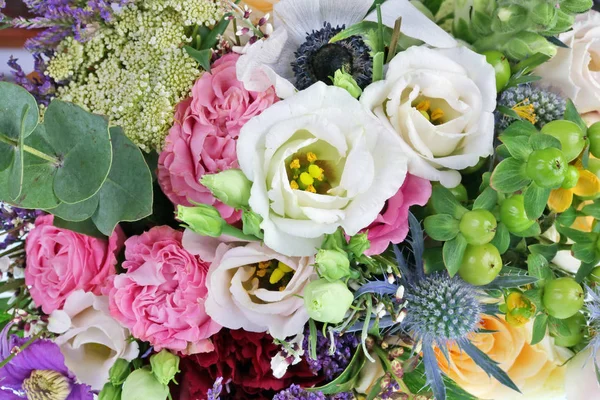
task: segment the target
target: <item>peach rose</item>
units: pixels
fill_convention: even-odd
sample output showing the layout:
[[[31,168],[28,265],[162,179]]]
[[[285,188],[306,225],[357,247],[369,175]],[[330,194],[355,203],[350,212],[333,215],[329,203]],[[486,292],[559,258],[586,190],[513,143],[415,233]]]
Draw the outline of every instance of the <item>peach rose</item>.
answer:
[[[248,5],[251,9],[261,11],[266,13],[272,11],[274,4],[278,3],[279,0],[244,0],[244,3]]]
[[[452,348],[450,352],[450,364],[439,350],[436,353],[441,370],[465,390],[480,399],[505,400],[528,399],[550,400],[564,396],[565,378],[566,367],[560,367],[572,354],[569,350],[554,345],[553,339],[547,336],[539,343],[535,345],[530,345],[533,322],[519,328],[513,327],[504,320],[484,315],[482,321],[482,329],[498,331],[494,333],[481,333],[474,336],[473,343],[481,350],[500,364],[501,368],[506,371],[510,377],[521,390],[522,395],[518,394],[487,375],[483,370],[476,365],[470,357],[456,347]]]

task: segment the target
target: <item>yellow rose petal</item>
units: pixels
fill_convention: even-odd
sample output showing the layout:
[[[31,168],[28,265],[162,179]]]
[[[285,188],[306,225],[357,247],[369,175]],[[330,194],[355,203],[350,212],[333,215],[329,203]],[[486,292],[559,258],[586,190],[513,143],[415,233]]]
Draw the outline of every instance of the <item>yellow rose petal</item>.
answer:
[[[568,189],[561,189],[552,190],[548,201],[548,205],[550,209],[554,212],[560,213],[565,211],[571,206],[573,199],[573,194],[572,190]]]
[[[600,192],[600,179],[593,173],[587,170],[579,170],[580,174],[580,177],[576,186],[572,190],[575,195],[585,197],[594,196]]]

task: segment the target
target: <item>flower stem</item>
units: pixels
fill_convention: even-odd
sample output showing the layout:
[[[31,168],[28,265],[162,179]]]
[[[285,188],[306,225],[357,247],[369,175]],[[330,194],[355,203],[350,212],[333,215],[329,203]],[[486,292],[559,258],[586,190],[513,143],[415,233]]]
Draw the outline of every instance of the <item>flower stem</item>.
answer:
[[[223,228],[222,233],[224,235],[231,236],[242,240],[251,241],[259,241],[260,239],[255,236],[251,235],[247,235],[243,233],[243,231],[228,224],[225,224]]]
[[[6,358],[0,362],[0,369],[2,368],[10,362],[16,355],[24,350],[42,335],[43,332],[38,332],[38,333],[30,338],[24,345],[20,347],[19,352],[16,353],[12,353]]]
[[[46,154],[27,145],[23,145],[23,151],[24,151],[46,161],[47,161],[56,165],[60,164],[59,159]],[[0,142],[8,144],[17,148],[19,145],[18,141],[10,138],[0,133]]]
[[[414,396],[404,381],[393,373],[393,370],[390,361],[388,360],[386,352],[382,348],[377,345],[373,345],[373,349],[382,362],[385,366],[385,370],[390,372],[390,374],[399,385],[401,390],[405,393],[409,395],[409,399],[413,399],[413,395]]]
[[[25,279],[17,279],[15,280],[6,282],[1,285],[0,286],[0,293],[2,293],[18,289],[20,287],[25,283]]]
[[[6,252],[0,253],[0,258],[5,256],[10,255],[17,252],[18,251],[23,249],[24,248],[24,244],[22,244],[20,245],[15,247],[5,251]]]

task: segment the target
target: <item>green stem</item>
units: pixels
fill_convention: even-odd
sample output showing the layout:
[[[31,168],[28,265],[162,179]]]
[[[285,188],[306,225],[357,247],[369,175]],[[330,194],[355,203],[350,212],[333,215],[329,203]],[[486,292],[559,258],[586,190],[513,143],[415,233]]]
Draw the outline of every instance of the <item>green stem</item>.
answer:
[[[15,290],[19,288],[25,283],[25,279],[15,279],[17,280],[9,281],[1,285],[0,286],[0,293],[2,293]]]
[[[33,155],[39,158],[47,161],[56,165],[57,165],[61,162],[55,157],[53,157],[24,144],[23,146],[23,150],[28,153]],[[4,135],[0,134],[0,142],[2,142],[10,145],[16,147],[19,145],[18,141],[9,138]]]
[[[20,250],[24,249],[24,244],[22,244],[20,245],[15,247],[5,251],[6,252],[0,253],[0,258],[15,253]]]
[[[237,46],[241,46],[241,44],[240,37],[236,34],[238,29],[237,28],[237,20],[235,17],[232,22],[233,22],[233,28],[236,44]]]
[[[222,234],[234,237],[243,240],[252,241],[256,241],[261,240],[255,236],[251,235],[247,235],[243,233],[243,231],[230,225],[227,224],[223,226]]]
[[[399,385],[401,390],[405,393],[409,395],[409,399],[413,399],[413,395],[414,396],[408,387],[401,378],[397,377],[393,372],[393,370],[390,361],[388,360],[386,352],[382,348],[377,345],[373,345],[373,349],[382,362],[385,366],[385,370],[389,371],[391,375],[394,379]]]
[[[24,345],[20,347],[19,352],[23,351],[24,350],[42,335],[43,332],[40,332],[30,338]],[[9,356],[0,362],[0,369],[2,368],[10,362],[18,353],[11,353]]]

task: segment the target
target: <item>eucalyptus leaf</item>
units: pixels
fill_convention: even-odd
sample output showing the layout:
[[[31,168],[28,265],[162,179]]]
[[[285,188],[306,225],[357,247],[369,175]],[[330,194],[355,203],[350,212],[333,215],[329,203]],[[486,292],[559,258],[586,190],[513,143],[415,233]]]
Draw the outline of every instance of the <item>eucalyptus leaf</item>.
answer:
[[[83,221],[74,222],[72,221],[66,221],[60,218],[55,216],[53,222],[54,226],[64,229],[70,230],[74,232],[101,239],[106,239],[106,236],[99,231],[93,221],[90,219]]]
[[[524,191],[524,203],[526,214],[529,219],[534,220],[540,217],[543,213],[545,209],[550,195],[551,189],[539,187],[535,183],[531,183]]]
[[[462,234],[458,234],[455,238],[451,240],[444,243],[443,250],[443,259],[449,274],[452,278],[457,273],[461,265],[467,245],[467,241]]]
[[[114,157],[110,173],[98,194],[98,208],[92,218],[99,230],[109,237],[118,223],[122,221],[136,221],[152,214],[153,198],[152,176],[139,148],[126,137],[121,128],[115,127],[110,129],[111,138]]]
[[[11,200],[16,200],[20,195],[23,189],[24,173],[24,147],[25,131],[27,123],[27,117],[29,108],[28,104],[23,110],[21,125],[21,129],[17,141],[17,145],[14,149],[14,158],[12,163],[9,168],[8,187],[9,193],[8,193]]]
[[[72,204],[61,203],[59,206],[48,211],[54,215],[66,221],[75,222],[80,222],[91,218],[97,209],[98,207],[98,197],[97,195],[80,203]]]
[[[55,100],[50,103],[44,116],[47,140],[60,162],[54,178],[54,193],[63,203],[74,204],[90,198],[99,191],[107,177],[111,167],[112,159],[112,151],[107,118],[92,114],[73,104]]]
[[[522,189],[528,185],[531,181],[525,174],[525,166],[526,164],[512,157],[504,160],[497,165],[492,174],[490,184],[496,191],[504,193],[513,193]]]

